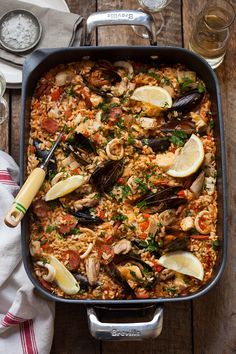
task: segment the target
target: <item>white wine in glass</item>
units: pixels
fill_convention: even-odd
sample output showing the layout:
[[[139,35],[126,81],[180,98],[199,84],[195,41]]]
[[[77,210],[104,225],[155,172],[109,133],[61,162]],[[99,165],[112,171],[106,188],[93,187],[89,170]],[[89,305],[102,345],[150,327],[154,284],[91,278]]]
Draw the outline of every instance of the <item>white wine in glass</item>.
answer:
[[[156,35],[158,35],[161,31],[165,24],[163,14],[162,16],[161,12],[164,8],[168,6],[168,4],[173,0],[138,0],[139,3],[141,7],[137,10],[145,11],[151,14],[154,13],[159,13],[159,21],[157,25],[155,19],[154,21],[156,25]],[[144,33],[142,28],[138,26],[132,26],[133,29],[136,34],[143,38],[148,38],[148,36],[146,32],[145,31]]]

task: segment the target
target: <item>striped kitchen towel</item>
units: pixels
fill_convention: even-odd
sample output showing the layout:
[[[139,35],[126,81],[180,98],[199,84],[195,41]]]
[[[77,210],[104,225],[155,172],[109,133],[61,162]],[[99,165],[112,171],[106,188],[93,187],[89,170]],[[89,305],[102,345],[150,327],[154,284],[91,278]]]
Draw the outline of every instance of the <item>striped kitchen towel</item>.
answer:
[[[11,205],[15,196],[19,189],[19,168],[11,157],[0,150],[0,353],[15,354],[46,354],[50,353],[53,335],[54,313],[54,304],[46,300],[39,295],[28,278],[24,269],[21,258],[20,233],[20,226],[13,228],[8,228],[4,223],[4,218],[7,211]]]

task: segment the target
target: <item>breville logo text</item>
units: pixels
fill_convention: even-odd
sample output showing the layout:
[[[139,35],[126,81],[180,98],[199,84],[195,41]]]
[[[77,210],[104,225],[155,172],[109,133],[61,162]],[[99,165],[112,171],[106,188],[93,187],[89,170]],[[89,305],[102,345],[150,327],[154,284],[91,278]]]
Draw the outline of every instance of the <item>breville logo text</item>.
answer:
[[[113,329],[111,333],[113,335],[111,336],[127,337],[134,337],[138,336],[137,337],[141,335],[141,332],[137,330],[133,329],[124,331],[123,329],[123,331],[121,330]]]

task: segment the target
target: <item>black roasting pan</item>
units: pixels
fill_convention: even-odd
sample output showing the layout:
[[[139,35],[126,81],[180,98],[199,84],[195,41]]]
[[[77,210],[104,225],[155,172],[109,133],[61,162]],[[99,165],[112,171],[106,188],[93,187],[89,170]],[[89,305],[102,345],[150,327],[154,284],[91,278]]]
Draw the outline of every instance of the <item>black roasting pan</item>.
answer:
[[[122,330],[117,325],[107,329],[101,322],[99,328],[100,334],[96,334],[98,322],[94,309],[89,307],[90,305],[114,307],[125,306],[133,306],[156,305],[157,309],[155,313],[159,328],[159,334],[162,321],[162,313],[161,304],[168,302],[172,302],[195,299],[209,291],[216,283],[222,274],[226,259],[227,235],[227,198],[225,154],[222,111],[221,105],[219,84],[215,73],[205,61],[198,56],[188,50],[176,47],[122,46],[117,47],[86,47],[37,50],[26,60],[23,71],[21,122],[21,148],[20,152],[21,160],[21,185],[26,178],[27,148],[29,136],[30,106],[32,96],[37,83],[40,77],[47,71],[58,64],[71,62],[80,60],[84,57],[89,57],[94,60],[101,59],[106,59],[112,61],[129,59],[147,62],[155,60],[158,62],[169,64],[181,63],[191,70],[195,71],[200,78],[206,83],[207,90],[210,94],[213,105],[213,112],[215,119],[215,125],[214,132],[216,140],[217,150],[217,166],[218,176],[217,180],[218,200],[218,221],[217,230],[220,240],[220,249],[218,259],[211,280],[195,293],[187,296],[172,298],[163,298],[138,300],[134,299],[130,300],[74,300],[61,298],[48,292],[39,282],[36,278],[32,269],[32,264],[29,251],[29,241],[30,235],[28,229],[28,215],[23,219],[22,226],[22,250],[24,266],[29,277],[38,291],[50,300],[76,304],[84,304],[88,307],[89,325],[92,333],[95,337],[105,339],[110,339],[126,337],[133,339],[137,337],[138,339],[153,336],[151,327],[152,320],[145,328],[147,332],[143,332],[142,323],[136,324],[132,327],[128,327]],[[108,336],[104,335],[105,331]]]

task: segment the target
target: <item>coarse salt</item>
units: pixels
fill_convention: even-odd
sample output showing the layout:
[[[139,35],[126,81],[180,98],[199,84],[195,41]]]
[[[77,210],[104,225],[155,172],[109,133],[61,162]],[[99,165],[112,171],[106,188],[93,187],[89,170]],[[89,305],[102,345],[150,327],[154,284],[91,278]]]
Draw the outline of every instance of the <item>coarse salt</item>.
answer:
[[[29,18],[23,14],[20,14],[7,20],[3,21],[1,35],[3,40],[5,44],[12,48],[17,49],[22,49],[27,48],[33,44],[37,38],[38,31],[36,26],[32,19]]]

